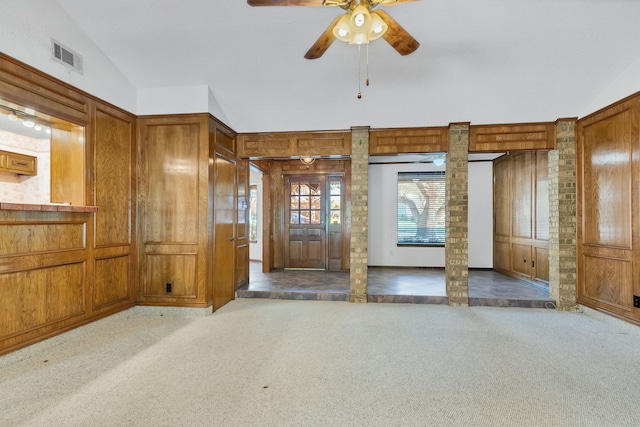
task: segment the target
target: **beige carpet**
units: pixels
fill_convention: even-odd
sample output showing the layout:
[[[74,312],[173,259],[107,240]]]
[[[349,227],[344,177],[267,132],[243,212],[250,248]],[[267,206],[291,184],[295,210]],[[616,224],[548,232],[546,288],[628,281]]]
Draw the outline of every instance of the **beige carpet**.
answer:
[[[135,308],[0,358],[0,426],[502,426],[640,426],[640,328],[595,312],[567,313],[550,310],[476,307],[468,308],[428,305],[384,304],[355,305],[350,303],[243,299],[234,301],[209,317],[184,317],[143,313]]]

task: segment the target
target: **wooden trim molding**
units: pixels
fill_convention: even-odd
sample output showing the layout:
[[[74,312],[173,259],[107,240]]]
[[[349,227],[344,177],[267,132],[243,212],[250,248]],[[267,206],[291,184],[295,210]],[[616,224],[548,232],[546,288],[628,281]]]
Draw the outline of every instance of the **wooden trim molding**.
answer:
[[[555,149],[555,124],[551,122],[545,123],[513,124],[485,125],[470,126],[469,152],[499,152],[510,151]]]

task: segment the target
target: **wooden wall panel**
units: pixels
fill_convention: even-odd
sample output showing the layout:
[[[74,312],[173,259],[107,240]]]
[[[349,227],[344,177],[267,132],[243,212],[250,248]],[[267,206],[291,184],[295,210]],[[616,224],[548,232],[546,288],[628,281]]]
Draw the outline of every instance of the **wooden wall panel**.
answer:
[[[584,275],[581,287],[582,295],[605,306],[625,311],[629,311],[633,305],[633,285],[632,264],[629,260],[621,259],[608,258],[597,256],[585,255],[583,259],[584,265]]]
[[[116,245],[130,245],[132,240],[131,229],[132,221],[132,193],[133,149],[134,145],[133,134],[133,124],[110,111],[98,109],[95,113],[95,128],[96,142],[94,150],[95,174],[95,205],[101,208],[96,215],[95,238],[97,247]]]
[[[196,280],[197,272],[197,259],[195,254],[176,255],[174,254],[167,255],[163,254],[148,254],[146,258],[147,262],[147,282],[144,291],[144,296],[159,297],[178,297],[197,298],[197,284]],[[166,284],[171,283],[171,292],[166,292]]]
[[[549,282],[549,252],[548,248],[535,247],[531,249],[533,249],[534,253],[534,257],[533,259],[535,262],[533,278],[540,281]]]
[[[197,240],[199,172],[198,168],[199,152],[199,125],[193,124],[150,125],[146,127],[147,171],[148,195],[146,201],[146,226],[145,236],[147,242],[184,243],[196,244]]]
[[[52,123],[52,202],[70,202],[74,205],[59,211],[50,205],[41,206],[42,211],[20,210],[15,206],[0,211],[0,322],[0,355],[132,306],[135,275],[118,277],[116,285],[122,297],[119,301],[97,308],[92,300],[96,291],[95,280],[101,281],[100,275],[108,272],[95,262],[97,257],[129,256],[135,249],[132,224],[136,221],[133,203],[136,198],[135,183],[136,171],[132,160],[135,153],[135,142],[132,132],[135,116],[92,97],[68,85],[0,53],[0,98],[7,102],[33,108],[40,114],[50,116]],[[85,204],[98,205],[97,211],[83,208]],[[54,158],[61,154],[68,156],[63,163]],[[126,153],[121,143],[127,146]],[[100,247],[96,247],[96,236]]]
[[[511,171],[511,182],[512,186],[511,193],[511,214],[512,236],[517,237],[532,238],[532,172],[531,174],[532,160],[531,153],[527,152],[514,156]]]
[[[130,297],[129,281],[130,271],[130,256],[126,255],[113,258],[101,259],[95,261],[95,282],[93,296],[93,308],[100,308],[126,299]]]
[[[323,132],[288,132],[238,134],[238,158],[288,158],[298,156],[323,156],[334,155],[347,156],[351,154],[351,133],[343,131]]]
[[[494,269],[507,274],[527,279],[548,282],[549,268],[548,247],[549,219],[548,184],[548,151],[530,152],[526,151],[500,157],[494,161]]]
[[[632,162],[631,157],[631,112],[627,109],[584,128],[583,135],[583,184],[584,198],[583,213],[584,228],[583,243],[587,244],[611,246],[630,249],[632,240],[631,213]]]
[[[81,222],[73,223],[45,222],[43,223],[0,223],[0,255],[11,255],[42,252],[48,252],[62,250],[83,249],[86,247],[85,236],[85,223]]]
[[[427,128],[383,129],[370,130],[369,139],[369,151],[370,155],[386,155],[416,153],[448,152],[449,127],[429,127]]]
[[[494,152],[555,149],[555,128],[554,123],[532,123],[530,124],[479,125],[470,126],[469,152]]]
[[[73,125],[52,123],[50,139],[51,161],[51,203],[69,203],[75,206],[82,206],[86,205],[85,188],[85,173],[86,169],[85,152],[85,131],[83,127]]]
[[[640,172],[640,95],[636,94],[578,121],[576,154],[577,162],[577,294],[579,303],[601,310],[640,324],[640,308],[633,307],[633,295],[640,295]]]
[[[505,159],[500,159],[494,162],[494,231],[495,235],[505,237],[511,236],[511,210],[510,206],[511,202],[511,163]]]
[[[498,270],[507,271],[511,271],[511,253],[510,249],[511,245],[509,242],[494,241],[494,268]]]
[[[526,245],[512,244],[511,250],[512,260],[512,267],[513,271],[526,277],[527,278],[531,278],[531,245]]]
[[[73,316],[82,314],[84,310],[84,296],[85,272],[83,263],[67,265],[0,275],[0,294],[3,304],[3,310],[0,310],[0,330],[4,338]]]

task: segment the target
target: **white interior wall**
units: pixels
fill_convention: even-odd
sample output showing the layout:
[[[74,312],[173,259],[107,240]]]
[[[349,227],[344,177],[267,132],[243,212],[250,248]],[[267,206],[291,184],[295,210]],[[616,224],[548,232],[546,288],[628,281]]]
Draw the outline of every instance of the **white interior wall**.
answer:
[[[250,242],[250,252],[249,254],[250,260],[262,261],[262,250],[263,246],[262,237],[263,228],[262,224],[263,220],[263,211],[262,207],[263,199],[263,190],[262,173],[261,173],[251,168],[250,175],[250,185],[257,185],[257,198],[258,202],[257,217],[257,238],[256,242]]]
[[[397,247],[397,172],[444,170],[444,166],[438,168],[431,163],[414,163],[412,164],[369,164],[369,191],[368,198],[369,226],[368,265],[373,266],[425,267],[445,267],[445,247]],[[492,254],[493,250],[492,180],[492,162],[470,162],[469,167],[469,266],[473,268],[492,268],[493,264]]]
[[[136,91],[132,84],[55,1],[45,0],[31,0],[27,2],[19,1],[3,1],[0,10],[0,26],[2,33],[0,40],[0,51],[63,81],[130,112],[136,113]],[[84,73],[80,74],[51,59],[51,37],[74,51],[83,57]]]

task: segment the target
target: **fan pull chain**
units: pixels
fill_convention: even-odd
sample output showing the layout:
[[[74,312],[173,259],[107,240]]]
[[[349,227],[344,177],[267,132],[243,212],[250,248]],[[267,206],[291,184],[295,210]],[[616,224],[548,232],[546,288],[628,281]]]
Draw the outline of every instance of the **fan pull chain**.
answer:
[[[361,89],[361,46],[362,45],[358,44],[358,91],[357,98],[360,99],[362,98]]]
[[[366,50],[366,86],[369,86],[369,43],[367,43]]]

